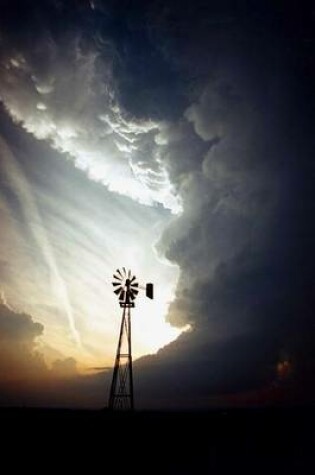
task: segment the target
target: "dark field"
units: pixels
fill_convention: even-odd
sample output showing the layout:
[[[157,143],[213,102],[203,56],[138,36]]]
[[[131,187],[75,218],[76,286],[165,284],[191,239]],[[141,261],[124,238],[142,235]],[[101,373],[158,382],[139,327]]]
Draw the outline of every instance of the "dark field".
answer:
[[[83,470],[87,473],[145,473],[149,474],[247,473],[257,474],[264,473],[296,473],[303,474],[314,473],[315,432],[314,427],[314,408],[291,409],[237,410],[180,413],[136,412],[132,414],[97,411],[47,410],[37,409],[8,409],[0,411],[0,421],[4,443],[2,447],[5,458],[12,451],[10,462],[13,471],[16,464],[45,473]]]

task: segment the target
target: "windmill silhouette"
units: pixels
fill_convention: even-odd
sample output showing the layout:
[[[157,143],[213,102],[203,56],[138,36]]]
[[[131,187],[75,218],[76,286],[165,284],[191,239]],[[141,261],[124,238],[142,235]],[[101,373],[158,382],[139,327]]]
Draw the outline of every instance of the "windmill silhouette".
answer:
[[[118,268],[113,276],[114,280],[112,284],[114,287],[114,293],[118,296],[120,307],[123,309],[119,336],[111,386],[108,405],[109,409],[134,410],[134,404],[133,377],[132,364],[131,324],[131,309],[135,307],[135,301],[140,289],[144,289],[147,297],[153,300],[153,283],[147,283],[145,287],[139,285],[135,276],[128,269],[128,273],[124,267],[120,270]]]

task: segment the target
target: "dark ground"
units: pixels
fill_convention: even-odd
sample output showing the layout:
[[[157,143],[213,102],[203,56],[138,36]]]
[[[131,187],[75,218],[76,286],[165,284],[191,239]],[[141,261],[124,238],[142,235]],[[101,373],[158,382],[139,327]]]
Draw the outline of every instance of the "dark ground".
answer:
[[[101,411],[46,410],[40,409],[0,409],[0,422],[2,430],[2,454],[8,458],[12,473],[17,466],[43,473],[63,472],[67,471],[85,473],[125,473],[129,470],[136,475],[140,473],[152,474],[247,473],[312,474],[315,468],[314,460],[315,452],[314,408],[293,408],[295,409],[227,410],[181,413],[136,412],[132,414]]]

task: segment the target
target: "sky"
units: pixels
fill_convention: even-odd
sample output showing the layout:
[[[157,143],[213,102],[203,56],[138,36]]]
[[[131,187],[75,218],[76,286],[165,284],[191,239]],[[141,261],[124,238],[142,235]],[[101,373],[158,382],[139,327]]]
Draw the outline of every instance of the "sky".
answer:
[[[314,310],[314,160],[314,8],[310,2],[225,2],[161,0],[152,1],[50,0],[0,1],[0,208],[1,222],[0,255],[0,406],[21,405],[55,407],[106,407],[120,322],[120,309],[111,285],[113,271],[124,266],[131,269],[142,285],[153,281],[156,293],[153,302],[140,293],[132,316],[135,393],[136,408],[197,409],[229,405],[302,404],[314,401],[315,339]]]

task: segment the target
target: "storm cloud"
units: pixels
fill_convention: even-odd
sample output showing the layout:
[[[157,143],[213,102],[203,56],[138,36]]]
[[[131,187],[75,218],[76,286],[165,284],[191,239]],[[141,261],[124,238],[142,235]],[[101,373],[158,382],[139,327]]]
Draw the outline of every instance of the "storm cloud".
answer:
[[[43,372],[46,368],[45,364],[39,353],[36,352],[36,338],[42,334],[43,330],[43,326],[39,323],[35,323],[29,315],[25,314],[19,314],[15,312],[9,307],[1,301],[0,308],[0,331],[1,347],[0,370],[1,374],[0,378],[2,383],[5,381],[13,381],[21,377],[24,378],[34,377],[37,372]]]
[[[167,319],[174,327],[190,329],[155,355],[142,358],[135,366],[141,406],[207,406],[221,395],[263,391],[285,384],[287,401],[311,401],[315,395],[311,376],[315,366],[314,302],[314,228],[312,220],[314,196],[312,181],[313,168],[314,82],[312,17],[308,6],[297,11],[291,6],[275,8],[272,2],[260,2],[255,9],[246,2],[235,5],[198,1],[185,7],[178,1],[136,2],[83,2],[79,4],[47,1],[35,13],[32,1],[17,14],[14,6],[7,6],[0,46],[1,62],[0,97],[6,109],[16,122],[38,139],[46,140],[63,156],[67,156],[92,179],[106,185],[110,191],[126,195],[145,205],[161,204],[175,213],[152,239],[160,256],[177,266],[180,272],[175,297],[170,305]],[[278,374],[283,365],[291,367],[286,382]],[[16,29],[17,19],[24,15],[29,28]]]
[[[0,402],[1,406],[16,406],[21,407],[25,405],[31,406],[58,407],[72,406],[87,407],[101,406],[104,387],[104,377],[93,376],[89,375],[82,376],[77,373],[76,362],[73,358],[57,358],[50,367],[43,356],[43,348],[40,341],[44,331],[44,327],[28,314],[18,312],[7,305],[2,295],[0,306],[0,387],[1,391]]]
[[[305,93],[286,83],[288,75],[294,85],[309,86],[302,73],[291,68],[295,59],[286,55],[280,60],[280,38],[276,37],[275,52],[269,56],[270,46],[268,39],[257,44],[257,37],[250,32],[240,51],[235,44],[228,49],[225,40],[217,42],[227,51],[223,58],[215,58],[217,66],[208,82],[177,124],[165,129],[161,135],[161,153],[183,202],[183,213],[164,233],[158,247],[169,259],[180,266],[181,272],[175,300],[170,309],[168,318],[175,325],[191,324],[193,331],[161,351],[157,357],[148,359],[146,377],[150,379],[149,368],[170,382],[169,371],[177,376],[167,390],[174,406],[184,399],[192,405],[200,398],[199,404],[205,407],[214,394],[263,389],[275,383],[277,363],[287,355],[294,370],[294,389],[288,390],[288,399],[312,400],[314,393],[311,374],[314,368],[313,281],[314,252],[313,248],[314,230],[312,219],[313,197],[311,182],[311,152],[313,145],[312,135],[300,125],[313,119],[303,101]],[[256,52],[258,59],[252,57],[249,41],[261,46]],[[270,68],[277,55],[282,67]],[[211,51],[201,59],[211,65]],[[155,386],[158,395],[162,395],[159,387]],[[192,65],[201,60],[192,58]],[[139,365],[147,366],[144,359]],[[256,80],[261,75],[265,81]],[[292,43],[296,44],[296,38],[291,38]]]

